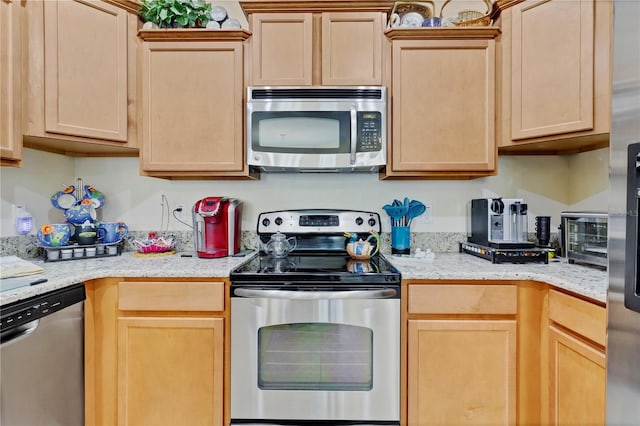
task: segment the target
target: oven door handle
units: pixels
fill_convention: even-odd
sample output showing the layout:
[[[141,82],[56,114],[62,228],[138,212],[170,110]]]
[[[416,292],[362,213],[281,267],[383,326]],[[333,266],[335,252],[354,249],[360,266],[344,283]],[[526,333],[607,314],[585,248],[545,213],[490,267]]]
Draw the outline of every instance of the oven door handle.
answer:
[[[391,298],[397,295],[397,290],[388,288],[376,290],[361,290],[339,291],[299,291],[277,290],[268,290],[244,288],[238,288],[233,291],[235,296],[250,298],[268,298],[279,299],[302,300],[340,299],[374,299]]]

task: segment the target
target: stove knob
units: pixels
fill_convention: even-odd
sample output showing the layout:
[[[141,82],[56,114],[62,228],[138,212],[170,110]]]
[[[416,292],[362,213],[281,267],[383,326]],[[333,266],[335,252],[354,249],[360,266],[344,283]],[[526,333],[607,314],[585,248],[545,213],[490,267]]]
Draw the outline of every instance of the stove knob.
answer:
[[[370,218],[368,221],[369,226],[373,226],[372,227],[376,225],[376,220],[374,218]]]
[[[268,227],[269,226],[271,222],[270,222],[269,218],[265,218],[262,220],[262,224],[264,227]]]
[[[277,217],[275,220],[275,224],[279,226],[282,225],[283,221],[284,220],[280,217]]]
[[[361,225],[362,225],[364,221],[363,220],[361,217],[357,217],[355,220],[356,225],[360,226]]]

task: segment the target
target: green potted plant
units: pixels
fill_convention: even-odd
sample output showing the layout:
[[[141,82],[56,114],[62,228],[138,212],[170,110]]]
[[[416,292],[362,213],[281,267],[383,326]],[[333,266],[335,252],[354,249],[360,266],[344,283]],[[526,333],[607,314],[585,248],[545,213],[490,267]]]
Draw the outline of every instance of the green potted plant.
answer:
[[[211,4],[204,0],[142,0],[142,5],[139,14],[145,22],[150,22],[160,28],[190,28],[205,27],[207,23],[211,20]]]

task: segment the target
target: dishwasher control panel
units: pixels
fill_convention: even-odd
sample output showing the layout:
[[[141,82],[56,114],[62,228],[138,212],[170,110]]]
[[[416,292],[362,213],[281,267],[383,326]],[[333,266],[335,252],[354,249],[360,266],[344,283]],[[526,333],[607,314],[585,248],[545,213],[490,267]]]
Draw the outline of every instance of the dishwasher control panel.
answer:
[[[70,287],[45,293],[28,299],[19,301],[2,307],[0,318],[0,332],[4,332],[23,325],[56,312],[66,307],[85,300],[85,293],[84,284],[76,284]]]

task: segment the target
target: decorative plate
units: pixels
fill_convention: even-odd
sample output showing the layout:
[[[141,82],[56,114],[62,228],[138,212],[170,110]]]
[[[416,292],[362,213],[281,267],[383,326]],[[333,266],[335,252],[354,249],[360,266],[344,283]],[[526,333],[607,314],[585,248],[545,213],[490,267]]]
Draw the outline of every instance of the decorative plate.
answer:
[[[434,16],[435,5],[431,0],[427,2],[397,2],[394,7],[393,13],[399,15],[399,27],[408,28],[420,27],[425,19]]]

